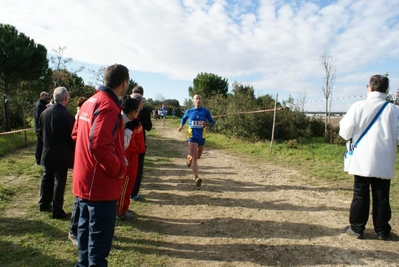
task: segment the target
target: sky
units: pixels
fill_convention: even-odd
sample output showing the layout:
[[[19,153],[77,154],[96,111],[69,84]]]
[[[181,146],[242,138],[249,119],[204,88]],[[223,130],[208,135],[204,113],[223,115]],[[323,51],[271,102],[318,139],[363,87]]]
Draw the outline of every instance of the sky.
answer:
[[[193,85],[193,79],[201,72],[213,73],[228,80],[231,88],[233,81],[252,86],[257,97],[268,94],[281,101],[292,97],[298,100],[301,94],[306,96],[305,111],[325,111],[325,105],[322,87],[325,75],[320,63],[320,54],[326,53],[335,59],[336,79],[332,92],[331,111],[346,111],[352,103],[365,99],[367,83],[371,75],[389,73],[390,83],[390,93],[394,94],[399,88],[399,0],[335,0],[298,0],[294,1],[274,0],[97,0],[0,0],[0,23],[13,25],[19,31],[46,47],[49,53],[60,47],[65,47],[64,57],[73,58],[72,70],[84,65],[85,70],[77,74],[88,83],[93,81],[88,69],[97,71],[100,67],[119,63],[129,68],[131,78],[143,86],[145,98],[162,99],[177,99],[181,104],[189,98],[188,87]]]

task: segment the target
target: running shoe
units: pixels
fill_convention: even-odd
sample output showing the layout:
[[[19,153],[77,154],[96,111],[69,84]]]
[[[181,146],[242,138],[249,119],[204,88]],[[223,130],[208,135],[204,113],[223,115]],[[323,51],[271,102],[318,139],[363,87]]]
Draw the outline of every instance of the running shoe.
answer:
[[[195,185],[198,187],[200,187],[202,183],[202,179],[198,177],[196,178],[195,179]]]

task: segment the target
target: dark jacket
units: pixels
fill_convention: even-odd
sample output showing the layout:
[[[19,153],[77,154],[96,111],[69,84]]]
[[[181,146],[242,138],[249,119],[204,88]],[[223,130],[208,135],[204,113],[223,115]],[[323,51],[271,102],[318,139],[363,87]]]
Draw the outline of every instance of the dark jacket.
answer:
[[[47,108],[41,113],[39,126],[43,142],[43,151],[41,161],[43,165],[55,168],[73,168],[74,157],[75,143],[71,136],[72,131],[75,119],[73,115],[69,113],[65,106],[56,102],[55,104]]]
[[[34,128],[36,132],[38,132],[40,131],[39,126],[39,119],[41,114],[46,108],[47,102],[44,100],[43,99],[39,99],[36,104],[34,108]]]
[[[146,139],[146,135],[145,133],[146,131],[150,131],[152,128],[151,116],[151,112],[146,107],[142,107],[144,108],[140,111],[139,116],[138,116],[141,122],[142,126],[145,131],[144,132],[144,139]]]

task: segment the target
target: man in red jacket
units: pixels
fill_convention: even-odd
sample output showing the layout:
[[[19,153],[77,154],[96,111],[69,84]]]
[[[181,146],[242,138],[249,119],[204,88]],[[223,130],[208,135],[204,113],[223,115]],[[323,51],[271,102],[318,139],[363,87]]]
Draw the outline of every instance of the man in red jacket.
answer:
[[[76,267],[91,266],[108,266],[107,261],[114,233],[117,200],[121,193],[125,173],[127,168],[124,153],[124,128],[121,113],[121,106],[118,98],[125,94],[129,83],[129,70],[123,65],[116,64],[108,67],[104,74],[104,86],[99,87],[96,94],[89,98],[80,108],[79,117],[74,126],[72,138],[76,140],[76,144],[73,177],[73,194],[77,197],[78,205],[80,209],[78,231],[78,246],[79,258]]]

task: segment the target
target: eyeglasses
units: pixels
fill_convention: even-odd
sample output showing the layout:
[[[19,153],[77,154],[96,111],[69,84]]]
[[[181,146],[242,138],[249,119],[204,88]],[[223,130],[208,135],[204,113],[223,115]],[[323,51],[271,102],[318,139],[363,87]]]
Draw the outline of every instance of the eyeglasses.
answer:
[[[366,86],[367,90],[370,86],[368,83]]]

